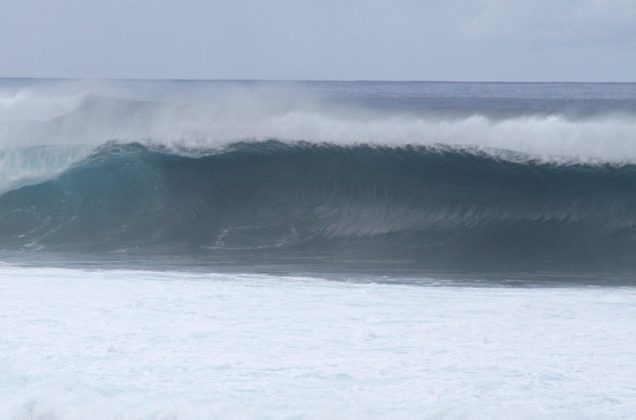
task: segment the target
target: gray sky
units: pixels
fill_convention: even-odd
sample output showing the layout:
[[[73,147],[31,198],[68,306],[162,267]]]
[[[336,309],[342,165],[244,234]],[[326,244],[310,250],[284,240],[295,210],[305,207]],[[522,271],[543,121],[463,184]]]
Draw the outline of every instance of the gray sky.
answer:
[[[636,1],[631,0],[120,0],[0,0],[0,76],[95,78],[320,79],[562,81],[636,81]]]

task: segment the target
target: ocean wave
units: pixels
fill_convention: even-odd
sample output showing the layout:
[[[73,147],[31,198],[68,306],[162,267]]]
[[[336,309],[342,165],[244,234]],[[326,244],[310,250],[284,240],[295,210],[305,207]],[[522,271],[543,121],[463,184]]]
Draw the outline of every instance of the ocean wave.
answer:
[[[382,88],[374,85],[366,88],[334,87],[335,93],[324,86],[320,89],[306,85],[228,85],[202,84],[187,88],[183,86],[164,88],[145,84],[103,85],[102,84],[57,84],[17,89],[0,95],[0,146],[5,147],[44,145],[86,145],[94,147],[114,139],[130,142],[150,140],[167,146],[201,148],[221,147],[239,141],[275,138],[284,141],[308,141],[352,145],[361,143],[392,146],[445,144],[449,145],[504,149],[535,155],[550,161],[577,161],[634,162],[636,158],[636,101],[628,97],[595,97],[579,86],[565,92],[573,97],[552,97],[542,90],[526,92],[518,87],[506,96],[488,96],[507,92],[505,85],[492,92],[482,85],[470,96],[446,97],[443,89],[427,91],[418,96],[409,96],[419,85],[404,87],[404,91],[393,85],[381,95],[375,92]],[[543,99],[531,95],[546,94]]]
[[[48,181],[13,189],[0,196],[0,248],[111,250],[131,249],[164,252],[192,252],[208,255],[232,253],[279,253],[411,260],[431,267],[491,264],[555,265],[571,267],[582,265],[633,265],[636,248],[636,165],[580,164],[560,165],[539,160],[511,158],[474,149],[448,147],[444,145],[400,147],[269,141],[237,143],[213,150],[202,149],[176,153],[163,146],[151,147],[137,143],[108,143]]]

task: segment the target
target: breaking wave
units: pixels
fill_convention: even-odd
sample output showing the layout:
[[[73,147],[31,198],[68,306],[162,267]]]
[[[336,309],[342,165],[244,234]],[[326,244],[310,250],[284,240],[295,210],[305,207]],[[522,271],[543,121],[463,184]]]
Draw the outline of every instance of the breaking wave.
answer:
[[[3,79],[0,84],[0,250],[116,251],[207,256],[277,255],[416,263],[427,267],[494,266],[565,269],[592,267],[611,270],[636,267],[635,221],[636,193],[636,84],[525,84],[342,82],[78,81]]]
[[[237,141],[275,139],[290,141],[326,142],[344,145],[367,144],[396,146],[441,144],[514,150],[553,161],[614,162],[636,162],[636,89],[631,85],[586,85],[558,86],[499,84],[354,83],[322,83],[140,82],[96,82],[46,81],[19,83],[7,91],[6,82],[0,85],[0,149],[17,146],[72,145],[96,146],[115,139],[126,142],[149,141],[175,147],[218,148]]]
[[[636,165],[553,163],[509,153],[489,153],[475,149],[444,146],[401,146],[348,145],[272,141],[235,143],[215,149],[191,149],[178,152],[164,147],[130,143],[108,143],[46,181],[20,186],[0,195],[0,247],[7,249],[137,250],[162,253],[193,253],[200,255],[280,254],[412,261],[430,267],[494,266],[499,264],[516,267],[599,268],[636,267]]]

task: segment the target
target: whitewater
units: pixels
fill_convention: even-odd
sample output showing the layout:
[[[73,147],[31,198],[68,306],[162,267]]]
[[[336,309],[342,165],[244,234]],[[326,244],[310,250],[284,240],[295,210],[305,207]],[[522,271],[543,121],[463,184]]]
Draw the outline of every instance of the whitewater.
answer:
[[[358,82],[168,81],[1,79],[0,90],[0,417],[9,419],[410,418],[631,418],[636,408],[635,364],[636,330],[636,84]]]
[[[0,309],[1,359],[0,409],[4,418],[29,419],[55,419],[326,418],[630,418],[636,408],[633,354],[635,346],[636,291],[631,288],[500,288],[456,287],[428,278],[428,287],[405,285],[336,281],[313,277],[109,270],[29,269],[3,266],[0,270],[0,290],[4,303]]]

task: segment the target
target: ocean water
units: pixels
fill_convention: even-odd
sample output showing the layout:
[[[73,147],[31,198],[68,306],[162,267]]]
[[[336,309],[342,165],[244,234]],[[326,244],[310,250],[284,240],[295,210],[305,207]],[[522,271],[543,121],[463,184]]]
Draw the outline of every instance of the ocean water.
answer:
[[[401,418],[631,418],[636,408],[635,364],[636,336],[636,84],[359,82],[158,81],[97,81],[2,79],[0,85],[0,417],[14,419]]]

